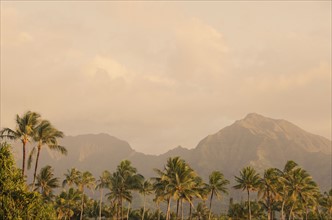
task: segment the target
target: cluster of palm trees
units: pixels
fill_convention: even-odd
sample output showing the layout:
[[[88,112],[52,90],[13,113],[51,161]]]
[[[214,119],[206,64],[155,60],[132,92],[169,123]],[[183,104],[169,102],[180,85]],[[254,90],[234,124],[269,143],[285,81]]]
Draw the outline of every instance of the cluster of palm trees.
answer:
[[[204,183],[203,181],[191,167],[182,159],[178,157],[169,158],[163,170],[155,169],[158,175],[158,177],[153,178],[154,184],[153,184],[155,191],[156,201],[167,201],[166,220],[171,219],[171,202],[172,200],[176,201],[176,211],[175,218],[178,219],[179,215],[179,209],[180,207],[181,219],[184,219],[183,206],[184,202],[189,203],[189,219],[192,219],[192,208],[195,208],[193,202],[194,199],[206,200],[209,194],[210,196],[210,203],[209,220],[211,217],[211,210],[213,197],[216,196],[220,198],[221,193],[227,193],[226,185],[230,182],[225,179],[222,173],[218,171],[214,171],[209,177],[209,183]]]
[[[47,120],[42,119],[40,114],[32,111],[26,111],[22,116],[16,115],[16,129],[5,128],[0,131],[0,138],[4,139],[4,138],[12,140],[20,140],[22,143],[22,176],[24,177],[25,173],[26,157],[26,150],[28,142],[33,142],[36,144],[31,151],[29,155],[28,164],[28,168],[30,169],[33,159],[36,153],[37,153],[34,169],[34,174],[33,179],[32,188],[34,188],[36,177],[39,159],[40,154],[42,147],[47,146],[49,149],[58,151],[62,154],[67,154],[66,148],[58,144],[58,138],[62,138],[64,136],[63,132],[58,130]]]
[[[283,170],[272,168],[266,169],[262,177],[251,167],[247,167],[242,170],[239,177],[235,177],[236,181],[238,184],[233,187],[236,189],[241,189],[247,192],[248,199],[247,203],[248,209],[248,219],[250,220],[251,218],[250,192],[254,191],[258,191],[258,198],[262,207],[266,208],[267,214],[267,219],[271,220],[275,218],[274,213],[279,210],[280,214],[280,219],[284,220],[287,218],[288,220],[295,219],[313,219],[315,215],[321,217],[326,214],[331,220],[332,216],[332,209],[331,205],[326,209],[322,201],[328,201],[332,202],[332,196],[327,199],[320,193],[319,188],[307,171],[300,167],[293,161],[288,161]]]
[[[112,218],[121,219],[128,219],[130,208],[130,204],[133,198],[132,193],[135,190],[141,193],[144,197],[152,193],[152,184],[141,175],[137,173],[137,169],[132,166],[130,161],[124,160],[118,166],[115,172],[111,174],[109,171],[104,171],[97,181],[89,171],[82,172],[74,168],[68,170],[62,183],[63,189],[59,196],[55,198],[55,205],[59,219],[69,219],[75,216],[75,209],[80,211],[79,216],[82,220],[85,212],[89,217],[89,211],[84,212],[85,203],[90,209],[92,204],[95,218],[98,215],[101,220],[102,215],[103,205],[102,201],[104,196],[103,190],[108,188],[109,192],[105,194],[111,204],[108,208],[110,215],[115,216]],[[91,199],[88,199],[84,192],[85,188],[93,190],[98,190],[100,193],[100,199],[99,204]],[[124,201],[128,202],[128,206],[126,216],[124,210]],[[36,186],[40,186],[38,177]],[[142,219],[144,219],[144,214],[145,208],[143,210]],[[69,190],[65,190],[65,186],[69,186]],[[80,207],[77,206],[80,199]],[[44,192],[44,188],[40,191]],[[76,185],[76,188],[71,187]],[[58,185],[54,187],[55,189]],[[145,207],[145,202],[143,206]]]
[[[46,202],[53,202],[59,219],[69,219],[78,217],[82,220],[84,216],[89,216],[88,211],[85,211],[84,207],[91,207],[95,205],[98,210],[99,219],[106,215],[104,210],[108,209],[108,216],[114,219],[138,219],[151,219],[166,220],[184,218],[184,204],[186,201],[189,205],[189,220],[196,216],[200,216],[200,206],[197,211],[193,203],[195,199],[200,200],[209,198],[209,202],[208,219],[211,219],[211,212],[212,202],[214,197],[220,198],[221,193],[227,193],[226,185],[230,183],[228,182],[220,171],[215,171],[210,175],[208,184],[204,182],[189,165],[182,159],[178,157],[169,158],[163,170],[155,169],[157,176],[150,179],[145,179],[128,160],[121,161],[114,173],[104,170],[97,181],[89,171],[82,172],[74,168],[68,170],[62,183],[63,190],[58,196],[54,196],[54,189],[59,187],[59,178],[54,178],[53,171],[50,166],[43,167],[37,177],[36,188],[43,196]],[[133,191],[140,193],[143,198],[143,209],[132,211],[130,207],[133,199]],[[154,216],[150,211],[146,214],[146,197],[154,192],[155,197],[154,200],[158,207]],[[100,194],[99,204],[88,198],[84,191],[87,187],[92,190],[98,190]],[[167,205],[166,216],[160,210],[160,203],[164,201]],[[171,200],[176,201],[176,212],[172,212]],[[110,205],[106,206],[102,201],[105,195]],[[104,196],[104,189],[107,192]],[[123,206],[126,202],[127,207]],[[97,216],[95,211],[94,217]],[[191,211],[195,208],[195,212]],[[179,215],[180,211],[181,217]]]
[[[234,203],[232,198],[229,207],[229,211],[218,217],[211,211],[215,197],[220,199],[223,194],[227,194],[229,182],[220,171],[213,171],[209,176],[208,181],[204,182],[190,166],[182,158],[174,157],[168,159],[163,169],[154,169],[157,175],[150,179],[146,179],[138,173],[128,160],[121,161],[114,173],[104,170],[97,180],[88,172],[82,172],[74,168],[68,170],[63,181],[63,190],[58,196],[53,196],[53,189],[59,186],[59,179],[53,177],[52,170],[49,166],[43,167],[37,177],[36,189],[45,197],[45,201],[53,201],[59,219],[71,219],[76,217],[81,219],[85,216],[114,219],[140,219],[144,220],[199,219],[203,220],[214,219],[280,219],[284,220],[299,219],[332,219],[332,189],[329,193],[321,194],[317,185],[306,171],[292,161],[288,161],[283,170],[272,168],[265,170],[262,177],[251,167],[244,167],[235,178],[236,183],[233,188],[245,191],[247,196],[246,202]],[[131,205],[135,191],[141,194],[143,198],[142,208],[138,210],[132,210]],[[100,195],[99,202],[87,197],[84,191],[86,188],[99,191]],[[156,211],[152,212],[146,209],[146,199],[149,194],[154,194],[153,200],[156,205]],[[257,196],[253,202],[251,200],[253,191]],[[164,214],[161,210],[161,203],[165,204]],[[186,203],[188,213],[184,215],[184,207]],[[108,206],[103,200],[105,196]],[[71,187],[66,190],[66,186]],[[148,197],[152,202],[152,197]]]

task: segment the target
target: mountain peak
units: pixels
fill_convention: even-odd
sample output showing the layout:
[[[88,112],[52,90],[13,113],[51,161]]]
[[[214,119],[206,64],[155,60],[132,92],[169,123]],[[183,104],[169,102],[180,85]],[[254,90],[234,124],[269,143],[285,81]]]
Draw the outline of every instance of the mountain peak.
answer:
[[[257,132],[262,131],[260,132],[272,131],[270,130],[276,131],[280,131],[280,125],[279,125],[281,120],[271,119],[256,113],[250,113],[243,119],[236,121],[235,124],[253,131]],[[292,124],[287,122],[288,126],[292,126]]]
[[[268,121],[272,122],[273,120],[273,122],[282,121],[278,119],[273,119],[262,115],[257,113],[250,113],[246,115],[246,117],[238,121],[244,121],[252,123],[259,123],[264,121]]]
[[[288,121],[281,119],[274,119],[266,117],[256,113],[250,113],[244,118],[236,122],[227,129],[231,129],[231,133],[245,135],[240,132],[246,131],[257,137],[262,137],[277,141],[283,141],[287,140],[293,144],[295,144],[309,152],[323,152],[329,154],[331,153],[331,141],[325,138],[309,133],[292,123]],[[220,134],[226,132],[223,128],[220,132]]]
[[[255,112],[247,114],[247,117],[246,115],[245,119],[258,118],[267,118],[257,113],[253,113]]]

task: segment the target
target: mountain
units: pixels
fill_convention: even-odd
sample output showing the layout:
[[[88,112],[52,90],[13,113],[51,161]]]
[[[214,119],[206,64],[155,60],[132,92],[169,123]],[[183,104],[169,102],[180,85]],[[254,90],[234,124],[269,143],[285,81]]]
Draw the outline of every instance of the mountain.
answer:
[[[234,175],[238,175],[239,171],[244,167],[250,165],[254,167],[262,173],[265,168],[272,167],[276,167],[282,169],[287,160],[293,160],[308,171],[319,184],[322,189],[325,190],[331,187],[331,141],[323,137],[309,133],[295,125],[285,120],[279,120],[268,118],[258,114],[250,113],[243,119],[237,121],[231,125],[222,129],[218,132],[208,136],[199,142],[196,148],[190,150],[180,146],[161,155],[148,155],[134,151],[126,141],[120,140],[107,134],[91,134],[75,136],[67,136],[60,141],[61,145],[66,146],[68,150],[68,156],[62,156],[56,153],[43,149],[41,155],[40,168],[48,164],[54,167],[56,175],[62,178],[67,169],[75,167],[81,170],[90,170],[97,178],[103,170],[114,171],[120,161],[126,159],[130,160],[140,173],[146,176],[151,176],[155,175],[153,168],[162,168],[166,162],[167,158],[173,156],[180,156],[186,160],[201,176],[206,178],[212,170],[219,170],[223,172],[227,178],[233,181]],[[17,158],[21,158],[20,153],[21,149],[19,144],[15,144],[18,153]],[[32,176],[30,172],[28,176]],[[21,162],[18,162],[19,167]]]
[[[284,164],[289,160],[293,160],[309,171],[322,187],[331,187],[331,141],[321,136],[311,134],[303,130],[290,122],[283,120],[277,120],[269,118],[253,113],[212,135],[210,135],[203,139],[193,151],[191,161],[200,172],[204,171],[210,172],[215,169],[219,169],[223,171],[226,177],[233,179],[233,176],[238,174],[240,169],[245,166],[250,165],[254,167],[261,172],[268,167],[272,167],[283,168]]]

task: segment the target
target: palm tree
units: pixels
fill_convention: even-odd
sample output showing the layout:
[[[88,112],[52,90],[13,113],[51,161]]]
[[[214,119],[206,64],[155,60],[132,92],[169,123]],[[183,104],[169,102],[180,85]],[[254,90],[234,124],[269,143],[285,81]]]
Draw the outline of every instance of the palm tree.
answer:
[[[290,204],[289,219],[290,220],[293,215],[293,210],[296,204],[297,205],[301,205],[301,204],[305,206],[306,214],[306,220],[307,218],[307,213],[308,207],[306,206],[310,203],[308,202],[315,200],[316,196],[319,192],[317,185],[312,179],[312,178],[306,171],[301,168],[295,168],[297,169],[293,170],[285,181],[286,186],[288,189],[288,200]]]
[[[213,171],[209,176],[209,182],[205,187],[208,192],[211,193],[210,200],[209,210],[210,209],[209,215],[209,219],[211,218],[211,214],[212,202],[214,195],[216,195],[218,199],[221,197],[221,193],[229,194],[228,193],[226,186],[227,184],[228,186],[229,182],[227,179],[225,179],[223,174],[219,171]]]
[[[30,140],[34,134],[34,131],[36,126],[39,122],[40,118],[40,114],[39,114],[35,112],[27,111],[26,114],[25,112],[21,118],[19,115],[16,115],[16,128],[17,129],[13,130],[9,128],[4,128],[4,129],[0,131],[0,137],[3,138],[7,138],[13,140],[20,140],[22,143],[23,156],[22,165],[22,176],[24,176],[25,171],[26,149],[26,144],[31,141]]]
[[[101,220],[102,201],[103,195],[103,189],[109,187],[111,175],[109,171],[105,170],[99,178],[99,181],[98,179],[96,189],[99,189],[100,191],[100,196],[99,213],[99,219]]]
[[[176,218],[178,218],[179,205],[183,203],[183,201],[188,193],[188,191],[193,189],[195,185],[195,179],[197,175],[193,169],[182,159],[178,157],[169,158],[165,167],[163,171],[156,169],[155,170],[159,176],[155,180],[160,182],[161,186],[164,186],[163,196],[167,198],[168,205],[167,207],[166,220],[170,219],[170,203],[172,198],[177,201],[177,205]],[[183,212],[181,209],[181,213]]]
[[[121,215],[121,219],[123,219],[123,200],[130,201],[132,200],[132,196],[129,188],[125,184],[122,177],[119,172],[114,172],[111,177],[110,182],[110,193],[107,193],[108,198],[113,200],[116,206],[116,215],[118,220]]]
[[[141,179],[143,180],[139,182],[139,186],[138,189],[139,193],[143,195],[143,205],[142,220],[144,220],[144,216],[146,207],[146,195],[148,195],[152,193],[153,191],[153,187],[150,181],[148,180]]]
[[[200,203],[197,206],[197,207],[194,213],[193,212],[193,217],[195,217],[199,220],[207,219],[207,218],[209,215],[209,209],[204,205],[206,204]]]
[[[99,215],[99,208],[100,210],[99,202],[95,200],[90,198],[90,200],[89,198],[86,204],[86,206],[85,213],[86,211],[86,216],[90,219],[94,218],[96,220]]]
[[[189,220],[193,219],[192,218],[192,209],[195,208],[193,204],[194,197],[195,198],[206,200],[207,196],[209,193],[205,186],[206,186],[201,177],[198,176],[194,178],[194,186],[188,193],[185,200],[188,201],[189,205]]]
[[[65,147],[59,145],[57,139],[58,138],[62,138],[64,133],[60,131],[53,127],[49,121],[45,120],[44,120],[36,127],[34,135],[34,141],[37,142],[37,155],[35,165],[34,173],[34,177],[32,186],[34,187],[39,158],[41,149],[42,149],[42,146],[47,145],[49,149],[58,151],[62,154],[66,155],[67,151]],[[28,168],[32,167],[31,166],[32,158],[35,153],[36,147],[34,147],[30,154],[28,164]]]
[[[75,168],[70,169],[72,170],[67,170],[67,174],[65,174],[65,179],[63,182],[63,186],[68,185],[66,184],[71,185],[75,184],[78,188],[78,189],[81,194],[81,207],[80,220],[82,220],[83,216],[84,204],[84,191],[85,187],[86,187],[92,190],[95,186],[95,179],[91,173],[87,171],[82,173],[83,172],[81,172]]]
[[[95,184],[95,179],[91,173],[87,171],[85,171],[79,176],[77,182],[78,188],[81,193],[81,209],[80,220],[84,219],[83,218],[84,202],[84,191],[85,187],[86,187],[92,190],[94,188]]]
[[[298,164],[295,162],[291,160],[289,161],[287,161],[281,174],[282,175],[278,177],[278,185],[277,194],[278,200],[281,200],[281,220],[284,220],[285,218],[284,211],[287,200],[288,199],[289,189],[286,182],[287,182],[287,180],[293,171],[298,168]]]
[[[250,197],[250,191],[257,191],[260,183],[260,177],[258,173],[256,173],[255,169],[249,166],[242,169],[242,171],[240,171],[240,177],[235,176],[235,179],[238,184],[233,187],[236,189],[242,189],[243,191],[245,190],[247,191],[248,199],[248,208],[249,220],[251,220],[251,216]]]
[[[325,213],[327,219],[332,219],[332,189],[330,189],[329,192],[326,192],[322,195],[321,196],[319,203],[320,203],[323,213]]]
[[[154,201],[156,203],[157,209],[158,214],[157,219],[160,220],[160,202],[165,201],[169,202],[168,201],[170,197],[166,192],[167,182],[161,179],[163,178],[160,177],[154,177],[156,178],[152,178],[153,182],[153,188],[155,196]],[[157,169],[156,171],[158,171]]]
[[[261,182],[260,186],[259,187],[258,196],[265,200],[265,203],[263,203],[267,209],[268,214],[267,216],[268,220],[274,219],[273,218],[272,205],[276,200],[278,188],[279,187],[278,182],[278,178],[282,175],[281,171],[275,168],[270,168],[264,171],[264,175],[260,182]]]
[[[137,190],[138,188],[138,183],[143,179],[143,175],[137,174],[137,169],[132,166],[130,161],[126,160],[124,160],[117,166],[117,170],[111,175],[110,182],[110,193],[106,194],[111,199],[116,203],[117,209],[117,218],[119,217],[119,213],[121,213],[121,219],[123,219],[123,200],[128,201],[130,206],[130,204],[132,199],[132,195],[131,190]]]
[[[144,178],[141,174],[137,174],[137,169],[131,165],[131,162],[127,160],[122,160],[124,161],[121,161],[117,168],[117,171],[121,177],[121,186],[123,187],[124,191],[127,191],[128,195],[125,199],[128,203],[128,206],[127,219],[129,214],[132,197],[131,191],[134,190],[138,190],[139,188],[139,184]],[[123,202],[122,198],[120,198],[121,212],[121,219],[123,219]]]
[[[61,192],[59,196],[57,196],[55,206],[56,210],[58,214],[58,219],[67,219],[69,220],[75,213],[75,212],[79,211],[80,192],[79,191],[74,189],[75,188],[71,188],[67,191],[69,192],[65,191]]]
[[[37,176],[36,178],[37,180],[36,186],[36,190],[40,190],[41,193],[46,200],[48,200],[52,198],[53,197],[52,190],[59,187],[59,179],[55,177],[54,176],[53,170],[51,166],[48,165],[48,166],[43,167],[40,172]]]
[[[64,174],[65,178],[65,179],[63,180],[62,187],[65,187],[67,185],[71,186],[74,185],[78,185],[78,181],[79,177],[81,174],[81,172],[75,168],[73,168],[69,170],[68,169],[66,174]]]

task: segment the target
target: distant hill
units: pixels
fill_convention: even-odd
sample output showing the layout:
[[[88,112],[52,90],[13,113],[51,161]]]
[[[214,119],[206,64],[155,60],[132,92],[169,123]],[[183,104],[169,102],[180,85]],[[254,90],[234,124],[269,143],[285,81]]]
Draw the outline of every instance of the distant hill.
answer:
[[[233,181],[234,175],[238,175],[240,169],[250,164],[262,173],[265,168],[272,167],[282,168],[288,159],[296,161],[299,165],[308,170],[324,191],[331,187],[332,164],[331,159],[331,141],[323,137],[309,133],[289,122],[285,120],[278,120],[265,117],[254,113],[248,115],[243,119],[238,121],[214,134],[208,136],[199,142],[196,148],[190,150],[180,147],[175,148],[162,155],[148,155],[134,151],[127,142],[116,138],[106,134],[90,134],[75,136],[68,136],[62,139],[60,143],[68,148],[68,156],[61,156],[56,153],[47,151],[45,147],[42,151],[40,165],[42,167],[48,164],[55,168],[56,175],[62,178],[67,169],[75,167],[81,170],[90,170],[96,178],[106,169],[113,172],[120,161],[126,159],[130,160],[140,173],[146,176],[154,176],[153,168],[162,168],[168,157],[175,156],[180,156],[186,160],[201,176],[207,177],[211,171],[216,170],[222,171],[226,177]],[[15,144],[18,159],[20,159],[21,148],[19,144]],[[21,161],[17,161],[20,167]],[[32,176],[30,171],[29,175]]]
[[[331,141],[321,136],[311,134],[307,132],[287,121],[271,119],[257,114],[249,114],[244,119],[240,120],[212,135],[208,136],[201,141],[196,148],[192,150],[192,154],[190,160],[195,165],[197,170],[201,173],[210,172],[215,169],[222,170],[227,177],[233,179],[234,175],[238,175],[240,169],[247,165],[251,165],[261,172],[268,167],[272,167],[283,168],[284,164],[289,160],[294,160],[301,166],[308,170],[315,180],[320,184],[322,188],[331,188]]]

